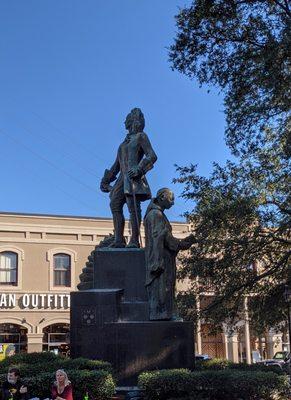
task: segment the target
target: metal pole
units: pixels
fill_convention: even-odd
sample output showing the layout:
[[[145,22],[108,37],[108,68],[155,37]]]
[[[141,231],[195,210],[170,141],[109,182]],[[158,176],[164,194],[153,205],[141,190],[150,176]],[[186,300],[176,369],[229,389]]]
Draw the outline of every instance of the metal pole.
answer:
[[[288,299],[288,322],[289,338],[289,352],[291,352],[291,321],[290,310],[291,312],[290,306],[290,302]]]
[[[142,239],[140,229],[139,220],[138,216],[137,205],[135,189],[135,183],[132,179],[132,189],[133,195],[134,207],[136,222],[140,243],[141,248],[142,246]]]

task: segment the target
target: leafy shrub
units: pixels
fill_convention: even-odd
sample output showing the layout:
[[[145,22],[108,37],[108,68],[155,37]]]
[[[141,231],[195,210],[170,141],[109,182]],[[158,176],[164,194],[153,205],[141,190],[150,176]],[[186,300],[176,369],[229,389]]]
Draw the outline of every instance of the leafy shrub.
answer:
[[[146,398],[155,400],[156,399],[167,399],[171,397],[171,396],[175,396],[179,398],[187,395],[190,391],[189,385],[191,385],[191,372],[186,369],[174,369],[170,370],[163,370],[151,372],[145,372],[140,375],[138,379],[138,384],[145,392]]]
[[[83,358],[69,359],[50,353],[38,353],[18,354],[8,358],[0,362],[0,386],[6,380],[8,368],[12,366],[20,369],[21,377],[24,384],[28,386],[30,397],[51,398],[50,390],[55,378],[55,371],[58,369],[64,369],[67,373],[72,383],[75,400],[82,400],[87,391],[90,399],[108,399],[114,394],[115,386],[111,373],[112,369],[110,363],[97,360],[90,360]]]
[[[223,370],[214,370],[196,371],[183,370],[167,370],[148,372],[142,373],[139,377],[139,385],[145,392],[146,399],[153,400],[180,399],[235,400],[257,400],[262,399],[266,400],[279,399],[287,399],[287,393],[289,389],[289,385],[286,376],[280,376],[272,372],[250,371],[241,371],[229,369]]]
[[[55,354],[51,352],[33,352],[31,353],[19,353],[12,356],[6,358],[0,362],[1,371],[3,367],[7,369],[10,365],[31,364],[46,363],[50,363],[64,357]]]
[[[195,370],[221,370],[232,369],[246,371],[254,371],[269,372],[273,372],[281,375],[285,372],[277,365],[267,366],[263,364],[259,363],[250,365],[245,363],[235,363],[231,361],[224,359],[213,359],[209,360],[201,361],[196,362]]]
[[[89,398],[102,400],[109,399],[114,394],[115,386],[112,376],[108,371],[84,371],[86,370],[72,371],[68,370],[67,372],[73,388],[73,394],[75,399],[79,400],[83,399],[85,393],[88,392]],[[23,379],[24,384],[28,386],[31,397],[50,398],[50,389],[55,378],[54,373],[42,373],[33,377]]]
[[[42,353],[38,353],[18,354],[14,356],[6,358],[6,359],[0,362],[0,374],[7,373],[8,368],[13,366],[19,368],[22,376],[31,376],[36,374],[43,370],[47,372],[54,372],[58,369],[73,370],[106,370],[111,372],[112,368],[110,363],[98,360],[89,360],[85,358],[70,359],[47,352]]]
[[[219,370],[223,370],[232,367],[234,363],[226,359],[214,358],[215,359],[208,360],[204,360],[196,362],[196,368],[194,369],[204,369]]]
[[[112,367],[110,363],[108,362],[103,361],[99,360],[90,360],[85,358],[79,357],[81,358],[71,359],[66,358],[64,359],[60,359],[58,362],[60,366],[59,368],[65,369],[90,370],[100,370],[100,369],[112,372]]]

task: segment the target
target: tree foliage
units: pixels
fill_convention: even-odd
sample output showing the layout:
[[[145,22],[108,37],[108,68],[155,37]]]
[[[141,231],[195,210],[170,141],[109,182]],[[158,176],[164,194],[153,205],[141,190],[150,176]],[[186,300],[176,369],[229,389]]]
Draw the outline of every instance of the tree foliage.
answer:
[[[290,81],[290,27],[291,15],[287,1],[249,1],[195,0],[190,7],[182,9],[176,18],[178,31],[169,55],[173,68],[204,84],[217,85],[224,95],[227,125],[226,130],[226,141],[236,158],[235,162],[228,161],[224,167],[214,163],[212,173],[208,178],[199,176],[196,171],[196,166],[178,167],[179,176],[175,181],[184,184],[183,198],[193,202],[193,210],[187,215],[195,230],[199,242],[189,256],[183,258],[180,278],[190,277],[192,281],[192,294],[206,289],[197,283],[197,276],[202,283],[210,282],[217,295],[216,300],[206,308],[208,317],[215,321],[228,320],[234,321],[238,318],[244,294],[250,296],[249,306],[253,322],[259,330],[276,325],[286,318],[286,307],[283,296],[284,287],[290,278],[289,264],[291,251],[290,204],[290,128],[288,124],[290,105]]]
[[[286,128],[291,102],[290,77],[290,55],[291,49],[290,22],[291,12],[288,5],[288,1],[280,0],[244,0],[195,0],[190,7],[182,9],[176,18],[178,30],[174,45],[170,48],[170,59],[173,68],[192,78],[196,77],[201,84],[210,84],[215,85],[222,89],[225,95],[225,109],[227,121],[226,136],[227,142],[233,151],[247,151],[258,145],[265,127],[272,127],[277,130],[278,135],[287,135]]]
[[[290,246],[290,198],[289,194],[290,178],[290,169],[288,161],[280,155],[283,145],[278,142],[275,146],[270,132],[270,145],[258,150],[251,159],[241,160],[239,164],[228,162],[224,168],[214,163],[213,173],[207,178],[197,175],[195,166],[178,168],[180,175],[177,181],[185,185],[183,197],[194,202],[194,210],[186,215],[194,227],[198,242],[197,246],[192,248],[190,256],[184,257],[182,261],[183,268],[180,272],[180,278],[191,277],[195,288],[197,286],[194,278],[199,277],[201,283],[210,282],[217,295],[217,302],[207,309],[212,312],[211,316],[220,320],[237,318],[243,295],[251,295],[252,299],[250,303],[253,320],[269,326],[275,325],[284,319],[285,306],[283,297],[284,287],[288,280],[289,262],[291,253]],[[205,286],[199,285],[199,292],[205,291]]]

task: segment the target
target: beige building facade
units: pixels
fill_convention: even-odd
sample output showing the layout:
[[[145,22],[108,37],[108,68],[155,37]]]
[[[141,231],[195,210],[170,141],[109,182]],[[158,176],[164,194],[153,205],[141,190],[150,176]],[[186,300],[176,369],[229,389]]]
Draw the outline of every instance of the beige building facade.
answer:
[[[4,351],[43,351],[47,350],[57,352],[68,347],[70,320],[70,292],[75,290],[79,280],[79,276],[91,252],[104,237],[114,230],[111,218],[102,218],[67,216],[22,214],[14,213],[0,213],[0,360]],[[241,324],[240,331],[235,334],[229,334],[227,327],[222,323],[222,333],[215,336],[210,335],[211,328],[202,321],[198,322],[197,331],[195,340],[197,352],[230,359],[234,361],[243,361],[251,362],[251,354],[253,350],[266,348],[268,357],[282,349],[282,335],[274,332],[269,332],[263,344],[256,338],[251,337],[249,322],[246,308],[244,319]],[[189,234],[190,227],[187,223],[172,222],[174,236],[182,238]],[[130,227],[127,223],[124,236],[130,236]]]
[[[47,215],[34,215],[11,213],[0,213],[0,358],[4,347],[14,343],[15,351],[33,351],[52,350],[57,351],[68,339],[70,319],[70,292],[75,290],[79,280],[79,276],[91,252],[104,237],[113,231],[112,219],[106,218],[75,217]],[[189,232],[189,225],[181,223],[172,223],[174,235],[181,238]],[[127,237],[130,233],[130,228],[127,223],[125,233]]]

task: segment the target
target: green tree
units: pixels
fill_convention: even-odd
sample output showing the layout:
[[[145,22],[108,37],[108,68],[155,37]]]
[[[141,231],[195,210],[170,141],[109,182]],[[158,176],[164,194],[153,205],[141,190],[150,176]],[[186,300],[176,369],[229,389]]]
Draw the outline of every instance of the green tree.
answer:
[[[199,176],[196,172],[196,166],[178,167],[179,176],[175,181],[184,184],[183,198],[193,201],[193,209],[187,216],[194,226],[199,243],[188,256],[183,258],[180,277],[191,277],[193,287],[180,298],[188,313],[192,295],[197,291],[196,276],[203,282],[210,281],[217,295],[216,300],[205,309],[208,317],[216,321],[224,319],[235,320],[241,307],[243,295],[250,295],[250,309],[253,320],[258,330],[281,323],[286,317],[286,308],[283,297],[284,286],[290,278],[290,201],[290,82],[290,27],[291,15],[287,1],[243,1],[195,0],[189,7],[181,9],[176,19],[178,29],[174,44],[170,48],[171,67],[202,83],[219,87],[224,96],[226,120],[226,142],[236,157],[235,163],[228,161],[224,167],[214,163],[212,174],[208,178]]]
[[[209,84],[218,86],[225,93],[225,110],[227,122],[226,135],[227,143],[234,152],[253,150],[261,141],[265,127],[273,127],[279,135],[287,135],[287,121],[291,103],[290,76],[290,67],[291,37],[290,33],[291,13],[287,1],[281,0],[245,0],[195,0],[190,7],[182,9],[176,18],[178,31],[174,44],[170,49],[170,60],[173,68],[192,78],[197,78],[200,84]]]

